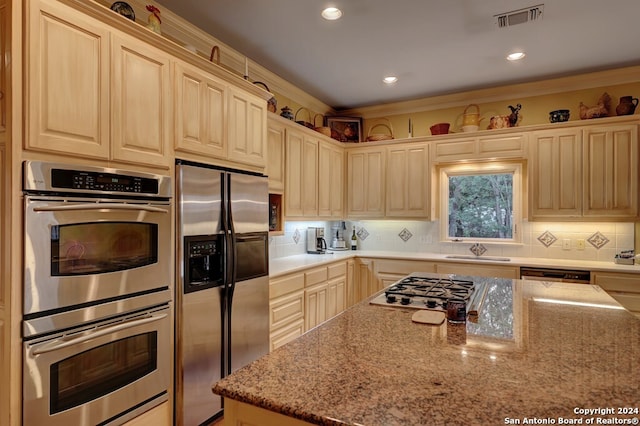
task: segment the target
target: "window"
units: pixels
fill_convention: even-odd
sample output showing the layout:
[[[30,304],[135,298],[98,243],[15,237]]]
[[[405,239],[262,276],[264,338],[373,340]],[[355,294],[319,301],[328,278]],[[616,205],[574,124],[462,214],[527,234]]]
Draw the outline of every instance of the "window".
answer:
[[[476,164],[464,164],[444,166],[440,168],[440,198],[441,240],[515,243],[521,241],[518,231],[521,218],[521,173],[522,167],[520,163],[480,163]]]

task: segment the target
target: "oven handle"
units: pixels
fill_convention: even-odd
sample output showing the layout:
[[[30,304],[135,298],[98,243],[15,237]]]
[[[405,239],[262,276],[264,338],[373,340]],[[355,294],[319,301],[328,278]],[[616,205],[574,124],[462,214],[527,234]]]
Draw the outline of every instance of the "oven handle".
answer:
[[[145,205],[138,205],[122,203],[123,204],[109,203],[87,203],[85,204],[77,204],[57,206],[34,207],[34,211],[38,212],[57,211],[71,211],[94,210],[110,209],[117,210],[123,210],[142,211],[158,213],[168,213],[167,209]]]
[[[148,317],[124,322],[119,324],[94,331],[79,337],[66,340],[64,337],[53,341],[33,349],[32,354],[34,355],[38,355],[58,350],[85,342],[89,340],[109,334],[126,329],[135,327],[160,320],[166,318],[168,314],[155,314]]]

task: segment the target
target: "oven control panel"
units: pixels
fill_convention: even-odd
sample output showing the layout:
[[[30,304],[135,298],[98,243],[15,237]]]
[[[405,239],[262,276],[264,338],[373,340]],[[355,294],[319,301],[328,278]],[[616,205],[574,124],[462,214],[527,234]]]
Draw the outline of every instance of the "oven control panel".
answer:
[[[158,190],[158,185],[157,180],[147,178],[100,172],[94,172],[70,170],[66,169],[52,169],[51,174],[53,187],[63,189],[72,189],[88,191],[100,191],[130,193],[147,193],[155,194]]]

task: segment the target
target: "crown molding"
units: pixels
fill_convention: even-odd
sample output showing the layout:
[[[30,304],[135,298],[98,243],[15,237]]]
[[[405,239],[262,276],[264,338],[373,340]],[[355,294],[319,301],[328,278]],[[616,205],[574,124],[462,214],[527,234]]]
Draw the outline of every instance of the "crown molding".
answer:
[[[640,82],[640,66],[629,67],[546,80],[489,88],[400,102],[390,103],[341,111],[340,114],[373,118],[388,115],[406,114],[466,106],[470,103],[487,103],[552,94],[603,87],[613,84],[617,85]]]
[[[260,81],[266,84],[271,92],[279,94],[306,107],[311,110],[326,113],[334,113],[333,108],[303,91],[269,70],[219,40],[204,30],[197,27],[163,6],[153,2],[137,0],[128,0],[129,5],[133,8],[136,15],[136,22],[144,26],[149,13],[146,9],[146,4],[153,4],[160,9],[162,21],[161,28],[163,36],[204,58],[209,60],[213,46],[218,46],[220,53],[220,66],[225,69],[242,77],[245,69],[245,59],[248,63],[249,75],[249,81]],[[93,1],[109,8],[111,3],[103,0],[93,0]]]

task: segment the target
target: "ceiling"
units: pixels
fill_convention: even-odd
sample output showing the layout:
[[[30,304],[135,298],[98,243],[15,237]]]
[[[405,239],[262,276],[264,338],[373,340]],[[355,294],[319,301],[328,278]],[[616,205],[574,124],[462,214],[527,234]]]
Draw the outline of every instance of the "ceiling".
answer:
[[[354,108],[428,97],[640,64],[640,36],[637,30],[640,17],[640,0],[546,0],[541,19],[498,29],[494,15],[539,5],[543,0],[262,0],[157,0],[160,4],[311,95],[337,110]],[[319,16],[322,9],[329,5],[341,8],[344,16],[336,21],[326,21]],[[508,62],[504,56],[515,50],[523,50],[527,56],[519,62]],[[397,75],[398,82],[386,86],[381,80],[388,74]]]

